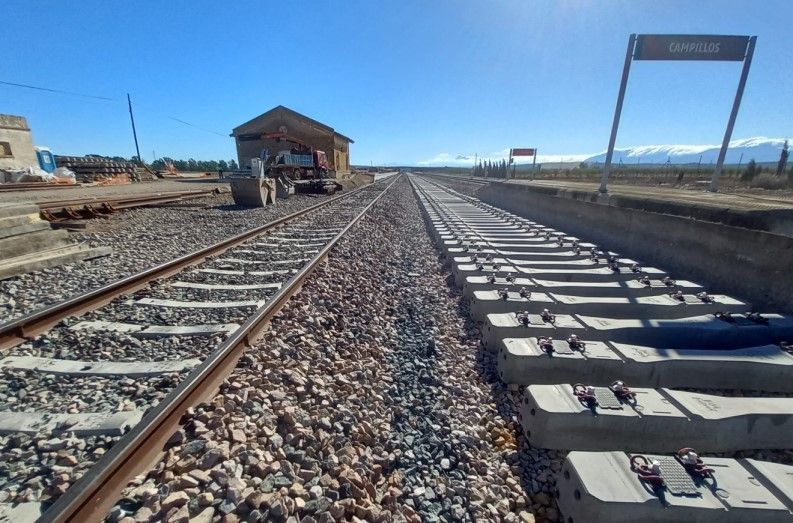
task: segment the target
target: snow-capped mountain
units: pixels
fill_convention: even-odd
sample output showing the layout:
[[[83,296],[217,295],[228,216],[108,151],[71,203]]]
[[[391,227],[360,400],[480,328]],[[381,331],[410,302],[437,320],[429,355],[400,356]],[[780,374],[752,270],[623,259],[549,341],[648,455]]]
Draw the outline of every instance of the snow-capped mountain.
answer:
[[[701,155],[703,164],[715,163],[719,154],[720,145],[647,145],[615,150],[612,162],[616,164],[621,161],[625,164],[661,164],[669,162],[675,164],[698,163]],[[778,160],[785,140],[776,138],[757,137],[731,141],[727,153],[725,163],[734,164],[740,161],[744,164],[752,159],[758,162],[772,162]],[[601,163],[605,161],[606,152],[587,158],[586,163]]]

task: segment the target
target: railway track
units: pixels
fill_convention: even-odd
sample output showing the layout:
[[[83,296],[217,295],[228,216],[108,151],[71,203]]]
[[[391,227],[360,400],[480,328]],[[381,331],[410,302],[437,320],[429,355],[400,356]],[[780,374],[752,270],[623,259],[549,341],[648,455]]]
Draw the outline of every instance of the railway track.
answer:
[[[729,296],[709,294],[697,283],[673,279],[669,274],[461,194],[424,177],[411,179],[430,231],[470,305],[472,317],[482,325],[483,345],[496,357],[499,377],[514,389],[523,434],[533,447],[571,451],[556,478],[555,496],[565,522],[600,521],[793,521],[793,465],[789,465],[793,443],[793,355],[785,340],[793,339],[793,319],[782,315],[750,313],[751,305]],[[719,456],[712,453],[741,451],[776,456],[776,462]]]
[[[395,176],[352,191],[180,258],[6,324],[0,328],[4,356],[0,361],[0,448],[5,449],[0,474],[0,520],[87,521],[102,520],[128,480],[155,461],[188,408],[210,397],[234,366],[241,355],[345,233],[399,179]]]
[[[170,203],[220,194],[224,191],[219,188],[199,189],[122,196],[106,197],[93,197],[59,200],[47,200],[36,202],[42,218],[51,222],[57,222],[70,219],[78,219],[93,218],[110,214],[125,209]]]

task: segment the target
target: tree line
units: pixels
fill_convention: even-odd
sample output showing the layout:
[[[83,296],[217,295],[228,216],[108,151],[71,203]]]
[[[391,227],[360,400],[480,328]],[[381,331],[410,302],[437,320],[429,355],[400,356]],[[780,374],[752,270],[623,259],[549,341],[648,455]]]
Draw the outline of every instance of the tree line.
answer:
[[[224,160],[196,160],[191,158],[187,160],[176,160],[169,158],[161,158],[151,162],[150,167],[155,170],[167,171],[167,163],[171,163],[178,171],[185,172],[216,172],[220,169],[227,171],[233,171],[239,169],[237,162],[233,159],[228,161]]]
[[[481,161],[472,168],[472,174],[477,177],[492,178],[501,178],[505,179],[508,178],[509,172],[509,168],[506,160],[504,160],[493,162],[489,160],[483,162]]]

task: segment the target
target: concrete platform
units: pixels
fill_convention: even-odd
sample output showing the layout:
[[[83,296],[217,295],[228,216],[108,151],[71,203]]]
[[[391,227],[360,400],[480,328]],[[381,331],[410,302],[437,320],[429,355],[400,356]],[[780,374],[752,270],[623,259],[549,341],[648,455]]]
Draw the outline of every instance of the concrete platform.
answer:
[[[529,385],[524,392],[520,408],[522,428],[531,445],[540,448],[585,450],[621,450],[631,452],[674,452],[681,448],[692,447],[701,452],[728,452],[753,449],[782,449],[791,447],[791,432],[793,428],[793,398],[764,398],[726,397],[667,389],[629,387],[636,397],[628,400],[618,400],[612,391],[605,387],[595,388],[603,404],[586,405],[573,394],[573,384],[554,385]]]
[[[591,297],[538,292],[530,295],[528,299],[522,298],[518,292],[508,293],[506,300],[495,290],[489,291],[475,291],[470,303],[470,311],[474,319],[481,322],[485,321],[487,314],[526,311],[539,314],[545,307],[557,314],[596,314],[612,318],[627,319],[645,316],[669,319],[719,312],[742,313],[752,310],[750,305],[727,296],[719,295],[709,296],[713,301],[705,302],[694,295],[683,295],[682,301],[669,295],[626,297]]]
[[[793,488],[793,467],[750,460],[736,460],[725,458],[704,458],[705,465],[715,470],[713,479],[695,483],[693,491],[695,495],[674,495],[666,489],[661,500],[649,485],[639,480],[630,467],[630,456],[622,452],[595,452],[573,451],[568,455],[557,480],[559,507],[565,521],[569,523],[599,522],[624,523],[647,521],[662,523],[696,522],[701,523],[773,523],[793,521],[790,508],[793,504],[790,493]],[[667,477],[671,477],[680,469],[670,456],[646,455],[649,459],[662,461],[661,470],[667,469]]]
[[[570,350],[565,339],[553,339],[554,353],[550,356],[538,346],[537,338],[509,338],[504,340],[497,359],[498,375],[505,383],[518,385],[551,384],[573,381],[602,386],[619,379],[635,386],[651,387],[759,390],[770,392],[793,392],[793,380],[789,379],[793,371],[793,356],[776,345],[763,345],[730,350],[721,350],[716,347],[701,350],[681,348],[660,348],[605,342],[585,341],[586,347],[584,352]]]

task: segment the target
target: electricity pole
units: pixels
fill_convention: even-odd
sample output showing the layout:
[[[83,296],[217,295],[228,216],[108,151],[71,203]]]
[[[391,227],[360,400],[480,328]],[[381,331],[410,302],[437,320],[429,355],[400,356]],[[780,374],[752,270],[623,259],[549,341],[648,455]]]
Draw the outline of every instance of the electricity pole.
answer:
[[[142,163],[142,159],[140,154],[136,130],[130,96],[128,92],[127,94],[129,111],[131,120],[132,127],[136,150],[138,162]]]

